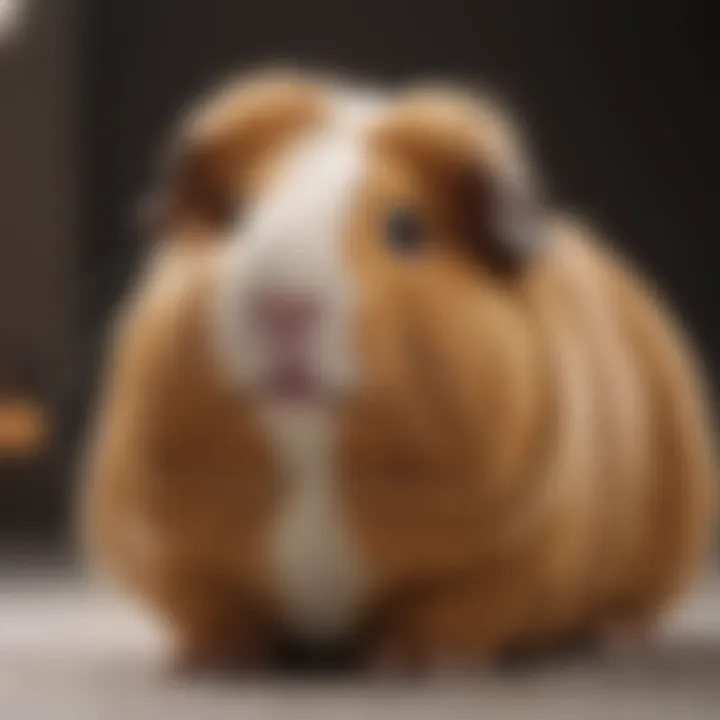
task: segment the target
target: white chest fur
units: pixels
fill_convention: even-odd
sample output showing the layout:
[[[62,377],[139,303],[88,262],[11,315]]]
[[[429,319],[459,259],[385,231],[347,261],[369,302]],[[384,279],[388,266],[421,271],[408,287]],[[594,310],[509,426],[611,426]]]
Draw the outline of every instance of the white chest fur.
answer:
[[[265,194],[244,210],[225,259],[213,311],[216,345],[222,369],[234,383],[248,388],[261,387],[276,358],[276,350],[255,315],[255,299],[265,293],[299,292],[312,297],[321,312],[303,360],[317,384],[332,395],[354,384],[355,362],[352,335],[355,288],[343,254],[344,222],[364,173],[367,155],[362,130],[377,109],[377,101],[364,96],[356,101],[343,95],[327,125],[298,138],[279,161]],[[271,404],[263,409],[265,427],[280,465],[284,486],[271,543],[277,591],[289,628],[297,635],[320,641],[340,636],[351,629],[368,583],[359,553],[344,519],[337,484],[333,418],[320,406],[278,407]]]
[[[352,629],[366,586],[366,576],[359,553],[343,515],[335,474],[333,453],[334,447],[333,418],[321,410],[309,409],[275,409],[267,412],[266,421],[280,464],[284,485],[276,528],[272,540],[272,555],[279,598],[289,629],[302,638],[320,642],[332,640]]]

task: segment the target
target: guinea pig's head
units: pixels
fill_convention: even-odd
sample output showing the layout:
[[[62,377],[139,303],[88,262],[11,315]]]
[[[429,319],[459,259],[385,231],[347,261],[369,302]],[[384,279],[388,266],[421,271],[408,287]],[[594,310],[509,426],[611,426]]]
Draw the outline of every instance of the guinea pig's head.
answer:
[[[420,89],[391,94],[350,89],[344,84],[306,74],[261,75],[223,89],[190,116],[177,140],[154,216],[167,243],[197,243],[214,247],[219,261],[212,311],[213,335],[224,377],[238,388],[261,399],[321,403],[380,396],[406,386],[417,373],[448,373],[441,356],[464,346],[475,365],[483,359],[477,344],[485,333],[496,346],[497,313],[511,312],[513,287],[522,280],[524,267],[542,244],[540,214],[527,163],[499,111],[469,95],[446,90]],[[425,385],[441,378],[424,377]]]

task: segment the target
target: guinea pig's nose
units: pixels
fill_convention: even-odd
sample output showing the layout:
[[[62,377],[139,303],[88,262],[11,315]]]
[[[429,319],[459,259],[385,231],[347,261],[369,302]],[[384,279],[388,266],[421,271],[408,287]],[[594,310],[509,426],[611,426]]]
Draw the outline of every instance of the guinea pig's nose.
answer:
[[[291,349],[308,340],[318,320],[319,314],[319,305],[316,298],[310,292],[282,290],[278,290],[262,292],[259,296],[255,307],[256,317],[263,332],[267,333],[273,341],[279,344],[284,348]]]

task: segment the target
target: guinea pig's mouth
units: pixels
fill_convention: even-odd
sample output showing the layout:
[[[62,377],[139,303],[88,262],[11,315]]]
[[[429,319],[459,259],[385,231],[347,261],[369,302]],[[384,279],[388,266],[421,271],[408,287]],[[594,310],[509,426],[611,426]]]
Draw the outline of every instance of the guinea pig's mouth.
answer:
[[[321,398],[323,394],[323,386],[310,370],[302,366],[293,364],[277,367],[268,372],[263,381],[261,390],[263,395],[271,399],[293,402],[310,402]]]
[[[326,404],[333,402],[336,398],[336,391],[315,372],[309,367],[302,363],[282,363],[267,370],[258,387],[260,398],[268,402],[295,405]]]

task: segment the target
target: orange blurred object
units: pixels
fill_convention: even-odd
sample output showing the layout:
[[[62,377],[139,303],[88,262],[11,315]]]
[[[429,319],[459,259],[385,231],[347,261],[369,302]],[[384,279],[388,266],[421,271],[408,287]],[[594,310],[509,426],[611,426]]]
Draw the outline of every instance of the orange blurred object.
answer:
[[[0,397],[0,457],[33,454],[40,449],[47,435],[48,420],[45,411],[37,401],[20,397]]]

